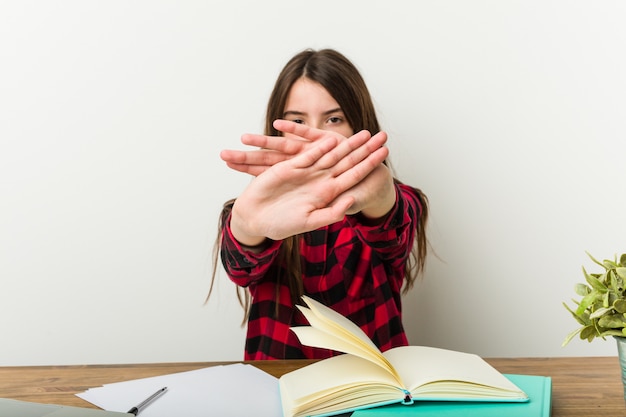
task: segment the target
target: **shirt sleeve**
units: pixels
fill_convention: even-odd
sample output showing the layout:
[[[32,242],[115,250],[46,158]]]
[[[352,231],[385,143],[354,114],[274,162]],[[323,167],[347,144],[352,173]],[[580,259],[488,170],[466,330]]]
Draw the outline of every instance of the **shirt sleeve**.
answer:
[[[359,220],[359,216],[350,216],[350,221],[365,243],[374,249],[383,259],[396,261],[402,264],[406,260],[414,243],[416,227],[416,223],[421,215],[421,203],[417,192],[412,188],[403,184],[395,184],[396,190],[396,202],[382,223],[374,225],[369,225]]]
[[[230,228],[230,216],[229,216],[223,228],[220,256],[225,270],[230,279],[239,286],[246,287],[252,283],[261,279],[266,273],[277,255],[282,241],[272,241],[258,253],[245,249],[234,237]]]

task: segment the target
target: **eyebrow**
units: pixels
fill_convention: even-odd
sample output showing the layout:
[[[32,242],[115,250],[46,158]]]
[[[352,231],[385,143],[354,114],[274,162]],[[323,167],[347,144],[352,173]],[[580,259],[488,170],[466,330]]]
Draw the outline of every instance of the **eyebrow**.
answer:
[[[289,116],[290,115],[301,116],[306,115],[306,113],[298,111],[292,110],[288,110],[283,113],[283,117]],[[342,109],[339,107],[329,110],[328,110],[322,113],[323,117],[331,114],[340,112],[343,113]]]

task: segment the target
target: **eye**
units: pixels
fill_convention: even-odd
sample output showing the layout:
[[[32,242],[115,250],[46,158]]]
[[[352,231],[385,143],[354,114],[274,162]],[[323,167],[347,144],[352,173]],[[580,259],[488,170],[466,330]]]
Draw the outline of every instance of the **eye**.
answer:
[[[299,119],[292,119],[291,121],[295,123],[302,124],[306,123],[303,121],[305,120]]]
[[[337,116],[332,116],[334,117],[330,117],[327,121],[327,123],[332,124],[338,124],[342,122],[343,122],[343,120],[342,118]]]

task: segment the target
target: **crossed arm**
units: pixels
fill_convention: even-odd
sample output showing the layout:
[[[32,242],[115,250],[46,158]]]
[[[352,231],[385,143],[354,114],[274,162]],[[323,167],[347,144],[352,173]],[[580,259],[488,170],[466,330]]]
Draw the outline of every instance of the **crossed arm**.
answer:
[[[315,229],[339,221],[347,214],[361,213],[371,219],[383,218],[395,203],[395,189],[391,174],[383,162],[388,155],[388,149],[383,146],[387,139],[384,131],[372,136],[366,131],[359,132],[349,138],[333,133],[278,119],[273,125],[286,136],[243,135],[242,140],[244,144],[262,148],[254,151],[240,151],[226,150],[219,154],[231,169],[250,174],[255,177],[234,203],[231,219],[231,231],[239,242],[247,246],[256,246],[268,238],[276,240]]]

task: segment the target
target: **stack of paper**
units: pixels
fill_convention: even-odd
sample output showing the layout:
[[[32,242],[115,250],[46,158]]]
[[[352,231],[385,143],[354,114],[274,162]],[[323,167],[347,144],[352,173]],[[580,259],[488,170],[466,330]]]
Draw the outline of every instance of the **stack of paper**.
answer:
[[[217,366],[179,373],[108,384],[101,387],[93,388],[75,395],[105,410],[125,412],[137,405],[156,391],[164,387],[168,388],[167,392],[141,411],[140,417],[162,417],[183,416],[187,417],[222,416],[241,416],[274,417],[282,415],[277,379],[253,366],[242,364]]]

